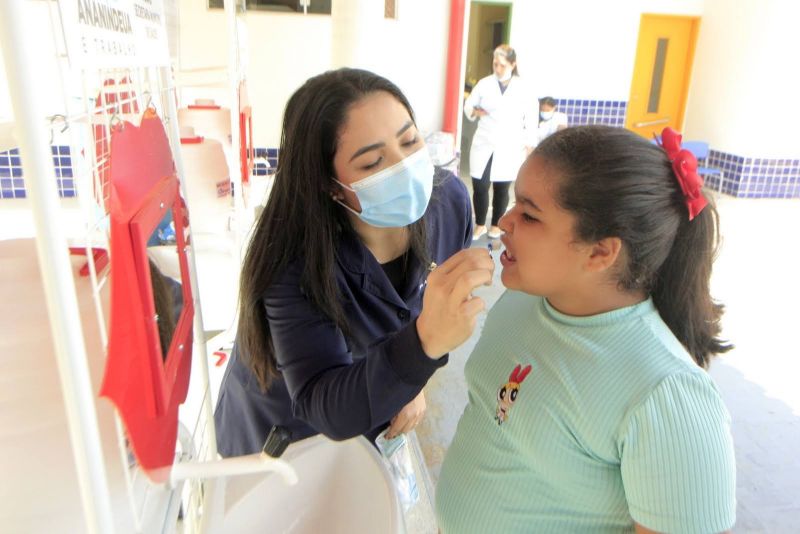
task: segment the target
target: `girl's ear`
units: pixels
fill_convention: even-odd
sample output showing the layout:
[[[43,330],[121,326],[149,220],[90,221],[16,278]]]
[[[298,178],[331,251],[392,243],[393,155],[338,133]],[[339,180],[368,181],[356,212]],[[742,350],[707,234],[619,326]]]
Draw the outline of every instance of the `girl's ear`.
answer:
[[[622,247],[622,242],[620,238],[616,237],[609,237],[601,240],[592,245],[590,249],[587,261],[585,265],[587,270],[591,272],[601,272],[610,268],[614,265],[621,253]]]

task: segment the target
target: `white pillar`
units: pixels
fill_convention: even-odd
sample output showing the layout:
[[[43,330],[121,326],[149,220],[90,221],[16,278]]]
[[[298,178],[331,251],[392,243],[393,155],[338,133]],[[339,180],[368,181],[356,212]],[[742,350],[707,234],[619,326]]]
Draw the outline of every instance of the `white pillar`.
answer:
[[[37,82],[31,51],[38,37],[25,33],[24,0],[3,2],[3,13],[0,19],[0,42],[8,74],[8,83],[17,131],[26,188],[30,194],[36,230],[36,245],[47,304],[49,325],[53,339],[78,480],[76,491],[80,492],[88,533],[112,533],[114,528],[109,489],[95,407],[95,399],[89,371],[67,242],[59,216],[60,208],[45,119],[35,97]],[[41,495],[43,512],[47,511],[47,496]]]

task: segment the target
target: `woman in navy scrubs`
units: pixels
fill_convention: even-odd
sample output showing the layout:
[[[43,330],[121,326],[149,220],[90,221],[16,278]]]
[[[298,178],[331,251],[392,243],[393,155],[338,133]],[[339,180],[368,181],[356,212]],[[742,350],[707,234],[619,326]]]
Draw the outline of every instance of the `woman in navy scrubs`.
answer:
[[[435,172],[407,99],[393,83],[366,70],[340,69],[311,78],[290,98],[284,114],[279,165],[269,201],[256,224],[241,274],[239,323],[235,348],[221,387],[215,418],[219,453],[226,457],[259,452],[273,424],[288,428],[293,442],[320,432],[338,441],[363,434],[372,440],[385,429],[388,437],[413,429],[426,411],[422,388],[433,373],[447,362],[447,353],[470,337],[484,302],[470,294],[478,286],[490,283],[494,264],[484,249],[467,249],[472,237],[471,208],[466,187],[453,174]]]

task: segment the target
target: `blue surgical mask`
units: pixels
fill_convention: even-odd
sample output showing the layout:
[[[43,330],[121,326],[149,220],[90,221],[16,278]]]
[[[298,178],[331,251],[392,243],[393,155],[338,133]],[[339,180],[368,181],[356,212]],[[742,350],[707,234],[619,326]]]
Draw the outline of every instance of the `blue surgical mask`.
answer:
[[[348,186],[334,179],[337,183],[355,193],[361,207],[361,213],[357,212],[341,201],[337,201],[368,224],[378,227],[403,227],[419,220],[426,211],[432,191],[434,169],[426,147],[423,148],[395,164]]]
[[[553,118],[554,115],[554,111],[541,111],[540,113],[540,117],[542,121],[548,121]]]

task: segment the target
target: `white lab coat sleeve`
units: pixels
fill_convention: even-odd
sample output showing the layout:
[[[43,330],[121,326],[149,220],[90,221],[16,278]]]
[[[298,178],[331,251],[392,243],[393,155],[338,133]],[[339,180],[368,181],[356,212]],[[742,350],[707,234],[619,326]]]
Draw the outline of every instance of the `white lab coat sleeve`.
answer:
[[[540,137],[538,129],[539,123],[539,96],[530,85],[527,85],[524,97],[525,99],[523,123],[524,127],[524,142],[526,147],[535,148],[538,144]]]
[[[474,122],[478,117],[472,113],[474,113],[474,107],[480,103],[481,95],[481,91],[482,85],[480,80],[473,88],[470,94],[467,98],[464,103],[464,111],[466,118],[470,121]]]

